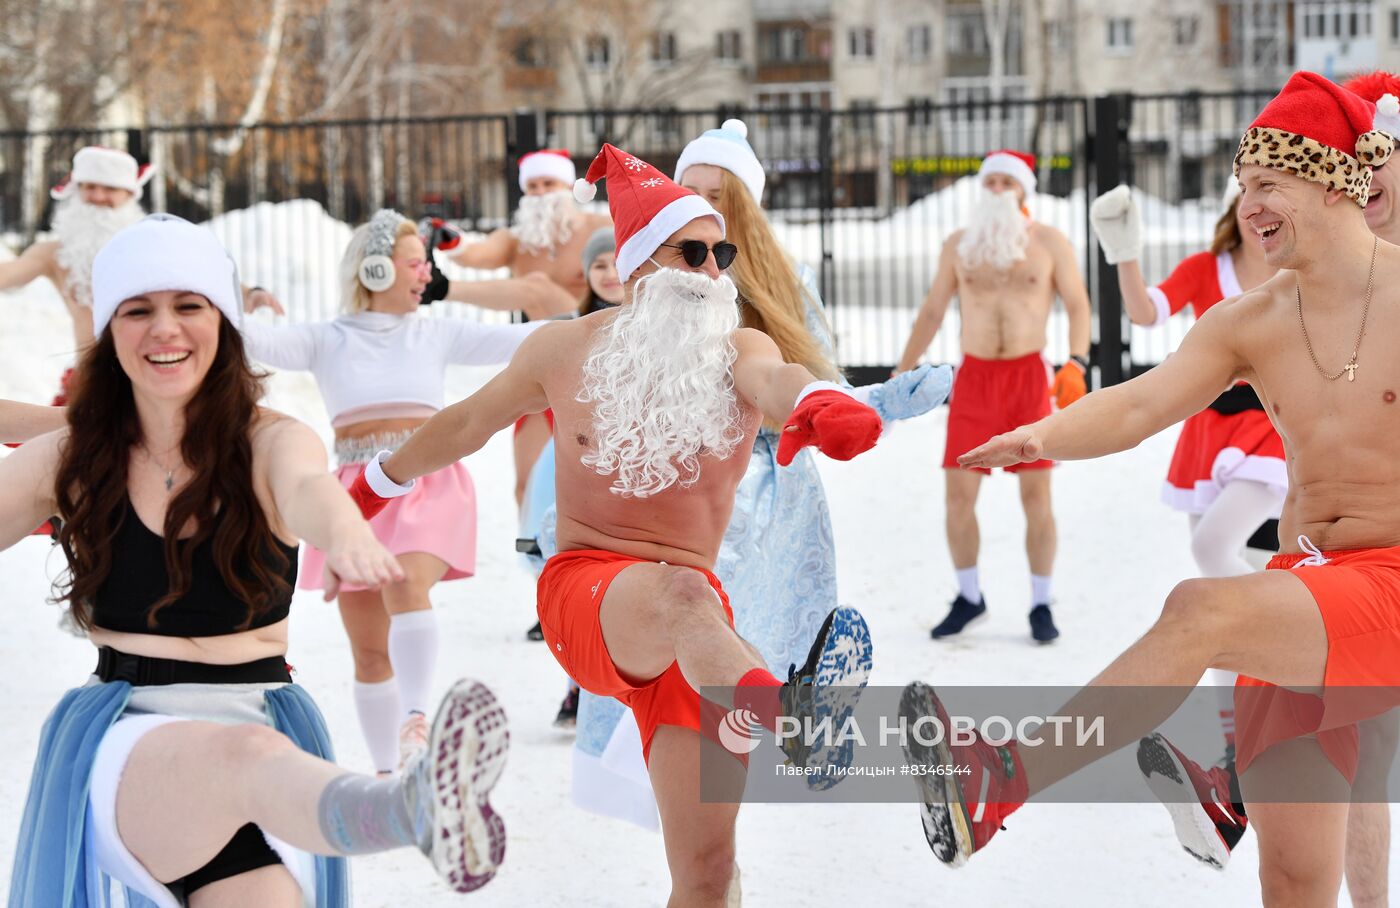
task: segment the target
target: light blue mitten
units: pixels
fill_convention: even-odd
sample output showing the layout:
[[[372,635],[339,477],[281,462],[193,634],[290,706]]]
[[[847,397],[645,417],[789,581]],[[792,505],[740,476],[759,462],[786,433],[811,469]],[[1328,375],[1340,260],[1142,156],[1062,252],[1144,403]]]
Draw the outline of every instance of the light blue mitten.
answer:
[[[943,403],[950,394],[952,383],[952,367],[947,365],[935,366],[925,364],[916,369],[902,373],[884,382],[869,386],[869,405],[873,407],[885,422],[906,419],[926,413]]]

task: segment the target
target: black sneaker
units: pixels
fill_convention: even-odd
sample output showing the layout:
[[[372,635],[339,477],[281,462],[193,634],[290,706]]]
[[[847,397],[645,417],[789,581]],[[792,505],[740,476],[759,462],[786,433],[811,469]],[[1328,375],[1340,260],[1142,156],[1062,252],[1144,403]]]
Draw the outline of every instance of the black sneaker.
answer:
[[[555,727],[566,729],[572,729],[576,727],[579,702],[579,687],[571,682],[569,690],[561,704],[553,723]]]
[[[537,621],[526,633],[527,640],[538,642],[543,641],[544,637],[541,623]]]
[[[960,594],[953,602],[949,613],[945,619],[931,630],[930,635],[934,640],[958,634],[972,623],[984,617],[987,609],[984,596],[981,602],[975,604]]]
[[[1029,614],[1029,622],[1033,639],[1042,644],[1051,642],[1059,636],[1059,632],[1054,623],[1052,615],[1048,604],[1039,604],[1034,607]]]

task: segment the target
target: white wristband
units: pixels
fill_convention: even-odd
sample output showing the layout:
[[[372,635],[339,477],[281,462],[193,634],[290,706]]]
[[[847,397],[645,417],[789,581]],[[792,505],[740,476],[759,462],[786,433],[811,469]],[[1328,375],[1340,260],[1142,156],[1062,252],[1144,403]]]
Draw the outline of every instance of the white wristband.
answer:
[[[390,479],[384,472],[381,463],[383,458],[389,456],[394,452],[387,450],[382,450],[366,465],[365,472],[366,482],[374,493],[382,498],[389,499],[403,496],[412,491],[415,486],[416,480],[411,481],[404,486]]]
[[[819,391],[835,391],[849,397],[853,396],[849,390],[836,383],[828,381],[816,381],[805,386],[798,395],[793,406],[794,411],[806,397]]]

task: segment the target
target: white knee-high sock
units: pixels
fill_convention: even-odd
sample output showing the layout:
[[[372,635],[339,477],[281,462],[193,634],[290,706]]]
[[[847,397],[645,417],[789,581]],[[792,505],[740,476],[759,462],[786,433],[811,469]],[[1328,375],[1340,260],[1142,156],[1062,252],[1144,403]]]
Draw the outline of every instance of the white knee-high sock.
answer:
[[[1254,567],[1242,556],[1246,542],[1264,521],[1273,516],[1282,501],[1282,495],[1266,484],[1248,480],[1237,480],[1226,484],[1217,498],[1204,513],[1192,519],[1192,553],[1204,577],[1229,577],[1253,573]]]
[[[431,695],[439,646],[439,637],[436,617],[432,608],[392,615],[388,637],[389,658],[397,679],[401,709],[400,723],[412,712],[430,715]]]
[[[399,761],[398,733],[402,723],[398,684],[394,677],[382,682],[354,682],[354,699],[356,711],[376,772],[393,772]]]

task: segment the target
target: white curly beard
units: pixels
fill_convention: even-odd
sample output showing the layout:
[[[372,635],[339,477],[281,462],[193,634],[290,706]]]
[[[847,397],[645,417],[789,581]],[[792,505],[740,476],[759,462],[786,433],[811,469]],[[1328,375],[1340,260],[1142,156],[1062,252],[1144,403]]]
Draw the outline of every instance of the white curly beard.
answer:
[[[1017,262],[1025,260],[1028,241],[1029,221],[1021,211],[1014,194],[1010,192],[997,193],[983,190],[979,204],[974,207],[973,215],[958,245],[958,255],[966,267],[973,268],[986,264],[1000,271],[1008,270]]]
[[[575,201],[570,191],[558,191],[536,196],[523,195],[516,213],[512,229],[520,244],[528,252],[535,254],[552,254],[557,247],[569,241],[572,236],[572,220],[577,210]]]
[[[82,306],[92,307],[91,272],[96,253],[120,230],[141,219],[145,215],[134,197],[118,208],[86,204],[76,195],[59,202],[52,223],[53,230],[59,243],[56,258],[65,275],[66,284],[73,298]]]
[[[741,325],[735,285],[726,275],[714,280],[701,273],[662,269],[635,282],[631,302],[620,307],[610,324],[601,328],[584,363],[578,402],[592,404],[595,446],[581,461],[601,475],[617,474],[610,491],[624,496],[649,497],[677,484],[686,488],[699,480],[701,455],[728,458],[744,438],[731,370],[737,355],[731,335]]]

